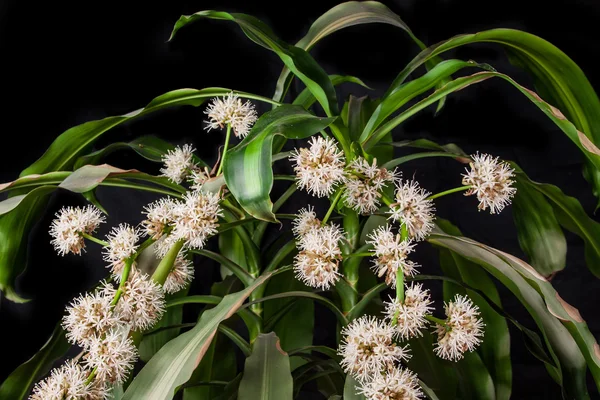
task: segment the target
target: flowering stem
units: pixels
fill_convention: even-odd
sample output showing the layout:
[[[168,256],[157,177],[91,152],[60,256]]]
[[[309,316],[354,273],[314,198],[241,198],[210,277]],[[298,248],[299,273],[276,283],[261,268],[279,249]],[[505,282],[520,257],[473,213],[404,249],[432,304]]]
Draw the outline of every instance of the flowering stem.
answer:
[[[83,237],[104,247],[108,246],[109,244],[108,242],[104,241],[86,233],[80,232],[79,234]]]
[[[467,186],[463,186],[451,189],[432,195],[427,198],[428,200],[432,200],[449,194],[464,191],[469,189],[473,186],[469,185],[465,185]]]
[[[345,257],[345,258],[360,257],[370,257],[375,255],[375,253],[371,252],[356,252],[358,253],[353,253],[346,256]]]
[[[124,267],[122,272],[119,286],[110,305],[113,309],[118,302],[121,296],[126,282],[130,273],[134,259],[131,257],[123,261],[125,262]]]
[[[398,268],[396,275],[396,300],[401,304],[403,304],[405,299],[404,286],[404,272],[402,268]],[[406,224],[401,224],[401,241],[404,241],[408,239],[408,230]],[[392,325],[396,325],[398,320],[399,311],[397,311],[394,316],[392,320]]]
[[[227,124],[227,128],[225,142],[224,147],[223,154],[217,173],[217,177],[222,171],[222,169],[225,161],[228,148],[231,130],[231,124]]]
[[[433,322],[438,325],[445,327],[447,330],[448,328],[448,327],[445,320],[443,320],[439,318],[437,318],[431,315],[426,315],[425,318],[426,319],[429,321]]]
[[[163,285],[172,269],[176,259],[178,255],[184,244],[184,240],[180,240],[176,242],[166,254],[157,267],[152,276],[152,280],[161,285]]]
[[[95,367],[90,373],[87,378],[85,382],[85,386],[91,384],[95,377],[97,372],[97,367]]]
[[[322,221],[321,226],[325,226],[328,220],[340,199],[343,192],[344,191],[340,190],[338,192],[332,201],[331,205]]]

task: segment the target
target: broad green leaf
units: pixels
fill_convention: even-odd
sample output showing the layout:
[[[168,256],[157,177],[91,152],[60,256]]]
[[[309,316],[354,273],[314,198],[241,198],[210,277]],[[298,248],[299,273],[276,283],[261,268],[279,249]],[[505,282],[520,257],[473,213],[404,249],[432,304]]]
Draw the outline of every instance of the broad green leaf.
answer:
[[[44,174],[36,174],[24,176],[17,179],[17,180],[6,183],[0,184],[0,192],[2,192],[14,189],[18,189],[37,186],[52,185],[57,185],[63,181],[67,176],[71,174],[71,171],[57,171]]]
[[[477,352],[467,352],[462,360],[457,363],[456,367],[461,385],[460,385],[463,396],[462,398],[469,399],[492,400],[496,399],[494,384],[489,372],[483,362],[481,358]]]
[[[312,301],[308,299],[301,299],[299,300],[286,298],[277,300],[269,301],[264,304],[264,320],[267,321],[281,310],[292,302],[296,302],[279,320],[274,326],[273,330],[277,335],[281,342],[281,348],[285,351],[290,351],[299,348],[312,345],[313,341],[313,332],[315,323],[314,318],[314,305]],[[310,291],[311,289],[294,277],[293,271],[288,271],[277,276],[269,280],[265,294],[266,296],[278,293],[293,291]],[[290,360],[292,370],[305,362],[301,358],[295,357]]]
[[[433,244],[447,248],[480,265],[509,289],[526,308],[538,326],[551,353],[554,361],[560,368],[563,389],[569,398],[585,399],[589,397],[585,384],[586,362],[597,384],[600,376],[599,360],[593,349],[598,345],[583,320],[573,317],[575,309],[560,299],[548,281],[522,260],[467,238],[448,235],[436,229],[427,240]]]
[[[591,143],[600,143],[600,101],[594,89],[583,72],[576,63],[557,47],[537,36],[522,31],[510,29],[494,29],[473,34],[459,35],[423,50],[418,56],[414,58],[398,76],[390,88],[391,92],[395,91],[418,66],[446,51],[467,44],[485,42],[503,45],[507,52],[512,63],[526,70],[534,78],[534,86],[543,98],[555,107],[553,111],[559,119],[569,119],[585,138],[580,138],[577,142],[589,144],[593,150],[597,147]],[[587,178],[591,181],[596,196],[600,196],[600,176],[598,164],[590,159],[587,166]]]
[[[288,355],[281,348],[278,337],[274,332],[266,334],[260,334],[254,343],[252,353],[246,360],[242,379],[239,386],[238,397],[239,400],[291,400],[293,392],[293,381],[290,369],[290,361]]]
[[[189,23],[206,18],[231,21],[237,23],[247,37],[259,45],[276,53],[287,67],[301,80],[312,93],[323,108],[328,116],[334,116],[339,114],[335,90],[327,74],[306,51],[298,47],[292,46],[280,40],[268,26],[254,17],[244,14],[205,10],[191,15],[181,16],[175,25],[169,40],[173,39],[177,31]]]
[[[294,139],[305,138],[323,129],[333,122],[333,118],[324,118],[316,117],[298,106],[282,105],[260,117],[248,135],[235,147],[230,150],[224,166],[224,175],[227,186],[244,210],[254,217],[266,221],[277,222],[272,210],[272,203],[269,196],[273,183],[272,158],[272,148],[273,138],[276,133]]]
[[[219,234],[218,241],[220,254],[247,270],[248,268],[245,254],[244,245],[237,233],[233,230],[229,230]],[[233,274],[223,263],[220,268],[220,271],[222,279]]]
[[[295,44],[296,46],[308,51],[320,40],[337,31],[348,27],[362,24],[375,23],[382,23],[392,25],[404,30],[417,44],[421,48],[425,47],[423,43],[418,39],[414,35],[408,26],[404,23],[400,17],[384,5],[378,2],[372,1],[364,1],[362,2],[353,1],[340,4],[329,10],[317,19],[311,26],[307,34]],[[279,77],[273,98],[278,101],[282,101],[291,82],[290,71],[285,67]]]
[[[66,340],[64,331],[60,325],[57,325],[48,341],[44,345],[35,355],[12,372],[5,380],[0,387],[0,399],[22,400],[26,398],[33,384],[46,374],[50,369],[54,361],[63,356],[71,346]]]
[[[522,184],[543,194],[549,202],[560,225],[564,228],[572,232],[581,237],[584,242],[585,248],[585,257],[588,268],[598,277],[600,277],[600,224],[587,215],[580,203],[576,198],[565,195],[557,186],[535,182],[528,178],[521,170],[517,169],[517,180]]]
[[[308,88],[304,88],[298,95],[291,104],[299,105],[308,110],[314,103],[316,99],[312,93]],[[362,80],[353,76],[331,75],[329,77],[333,85],[336,86],[343,83],[354,83],[364,87],[370,89]]]
[[[196,326],[189,331],[182,334],[165,345],[158,352],[143,368],[134,379],[122,399],[167,400],[173,398],[176,388],[187,382],[207,351],[220,323],[234,314],[254,289],[267,280],[269,276],[265,276],[256,280],[254,284],[239,292],[225,296],[217,306],[205,312]]]
[[[527,184],[522,184],[518,178],[515,186],[517,190],[513,203],[512,209],[520,246],[529,257],[531,265],[543,276],[548,277],[565,268],[566,263],[567,243],[561,228],[554,213],[553,208],[544,195]]]
[[[357,388],[359,384],[351,375],[347,375],[345,382],[344,388],[343,399],[346,400],[366,400],[365,396],[357,393]]]

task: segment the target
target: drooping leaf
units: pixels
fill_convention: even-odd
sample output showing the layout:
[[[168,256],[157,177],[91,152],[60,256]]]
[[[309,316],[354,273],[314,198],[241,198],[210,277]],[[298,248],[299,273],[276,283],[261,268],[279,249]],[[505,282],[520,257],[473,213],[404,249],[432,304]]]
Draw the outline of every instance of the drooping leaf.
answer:
[[[243,141],[229,151],[224,167],[224,175],[229,189],[246,212],[258,219],[273,222],[277,221],[272,211],[272,203],[269,196],[273,183],[272,158],[272,146],[274,134],[279,134],[289,138],[304,138],[320,131],[332,123],[333,119],[316,117],[298,106],[282,105],[260,117],[248,135]]]
[[[541,192],[537,191],[529,185],[524,184],[517,180],[515,185],[517,192],[513,201],[512,209],[520,246],[529,257],[531,265],[543,276],[548,277],[565,268],[566,264],[567,242],[551,205]]]
[[[293,381],[290,366],[290,361],[288,355],[281,348],[278,337],[274,332],[266,334],[260,334],[254,343],[252,353],[246,360],[242,379],[239,386],[238,397],[239,400],[291,400],[293,392]]]
[[[55,360],[63,356],[71,346],[67,341],[65,336],[65,332],[60,325],[57,325],[48,341],[44,345],[35,355],[12,372],[5,380],[0,387],[0,399],[22,400],[26,398],[33,384],[47,373]]]
[[[189,331],[182,334],[165,345],[158,352],[143,368],[134,379],[122,399],[168,400],[174,396],[176,388],[188,381],[196,367],[209,347],[220,323],[234,314],[254,289],[265,281],[268,276],[256,280],[254,284],[239,292],[225,296],[217,306],[205,312],[196,326]]]
[[[298,95],[291,104],[299,105],[308,110],[314,103],[316,99],[312,93],[308,88],[304,88]],[[354,83],[366,88],[371,89],[360,79],[353,76],[331,75],[329,77],[333,85],[336,86],[343,83]]]
[[[327,74],[305,50],[288,44],[279,39],[269,27],[255,17],[244,14],[205,10],[191,15],[183,16],[176,22],[169,40],[172,40],[179,29],[192,22],[206,18],[235,22],[250,39],[261,46],[276,53],[284,63],[309,89],[323,108],[328,116],[334,116],[339,114],[335,90]]]
[[[247,270],[248,268],[245,254],[244,245],[237,233],[233,230],[229,230],[219,234],[218,239],[220,254]],[[220,270],[222,279],[233,274],[225,265],[221,265]]]

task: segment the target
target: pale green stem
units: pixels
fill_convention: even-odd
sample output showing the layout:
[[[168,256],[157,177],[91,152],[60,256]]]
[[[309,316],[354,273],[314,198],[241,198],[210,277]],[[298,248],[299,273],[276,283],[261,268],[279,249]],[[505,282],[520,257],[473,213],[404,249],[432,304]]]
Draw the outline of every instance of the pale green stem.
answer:
[[[231,124],[227,124],[227,128],[225,142],[224,147],[223,154],[217,173],[217,177],[221,173],[225,161],[230,139],[231,129]]]
[[[447,325],[446,321],[439,318],[437,318],[431,315],[426,315],[425,318],[426,319],[436,324],[444,327],[448,330],[449,330],[449,326]]]
[[[331,205],[322,221],[321,226],[325,226],[332,213],[341,197],[343,192],[342,190],[339,190],[335,197],[332,201]]]
[[[404,286],[404,272],[402,268],[398,268],[396,275],[396,298],[399,303],[403,304],[405,299]],[[406,224],[401,224],[401,241],[404,241],[408,239],[408,232]],[[398,320],[399,311],[397,311],[392,320],[392,325],[396,325]]]
[[[446,195],[450,194],[467,190],[471,188],[473,186],[469,185],[464,185],[466,186],[463,186],[451,189],[432,195],[427,198],[428,200],[432,200]]]
[[[129,258],[124,261],[125,263],[123,269],[119,286],[110,305],[113,309],[118,302],[123,292],[125,284],[127,280],[131,270],[133,262],[133,258]]]
[[[87,239],[104,247],[108,246],[109,244],[108,242],[104,241],[86,233],[80,232],[79,235]]]

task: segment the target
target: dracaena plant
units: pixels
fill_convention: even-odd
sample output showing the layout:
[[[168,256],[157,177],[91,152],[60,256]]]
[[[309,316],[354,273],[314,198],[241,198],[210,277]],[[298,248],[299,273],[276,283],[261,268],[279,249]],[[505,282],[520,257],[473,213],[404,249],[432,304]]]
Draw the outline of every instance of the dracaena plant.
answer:
[[[509,399],[511,392],[510,340],[525,340],[528,350],[542,362],[566,399],[589,399],[586,375],[600,385],[599,347],[578,311],[559,296],[547,278],[566,266],[563,227],[585,240],[587,262],[593,273],[600,276],[600,229],[577,202],[555,186],[534,182],[514,163],[484,152],[468,155],[455,145],[403,139],[393,129],[428,106],[442,107],[445,97],[468,86],[499,77],[527,97],[581,149],[587,178],[598,194],[600,102],[581,70],[563,53],[545,40],[519,30],[499,29],[458,36],[429,47],[420,42],[397,15],[378,2],[351,2],[338,5],[319,18],[295,46],[282,42],[267,26],[249,15],[205,10],[179,19],[172,34],[192,22],[209,18],[236,23],[253,42],[276,53],[285,64],[272,98],[223,88],[179,89],[155,98],[144,109],[79,125],[61,134],[44,155],[15,180],[0,187],[10,197],[1,203],[0,286],[10,301],[24,301],[13,289],[14,278],[24,269],[28,231],[43,209],[49,194],[58,188],[84,194],[90,206],[61,208],[49,229],[52,244],[60,256],[104,257],[109,276],[66,306],[65,313],[47,344],[0,386],[1,398],[62,399],[169,399],[182,394],[184,399],[293,399],[311,381],[316,399],[444,399],[467,398]],[[362,83],[357,77],[328,76],[308,52],[320,39],[348,26],[375,22],[394,25],[406,31],[421,49],[379,99],[350,96],[340,110],[334,86],[345,82]],[[210,167],[196,156],[192,145],[175,146],[151,136],[89,152],[89,146],[107,130],[143,115],[177,105],[202,106],[207,130],[224,136],[217,163]],[[448,196],[462,196],[463,205],[491,213],[513,212],[521,246],[531,263],[466,237],[435,209]],[[99,186],[115,186],[157,193],[157,200],[140,209],[139,225],[116,224],[104,239],[95,232],[107,219],[93,192]],[[442,57],[446,50],[478,41],[504,44],[511,59],[533,75],[541,96],[487,65]],[[464,165],[464,172],[443,185],[447,189],[435,194],[401,172],[405,163],[423,157],[449,157]],[[160,176],[101,164],[103,155],[122,148],[132,148],[145,158],[161,163]],[[203,257],[222,265],[223,281],[215,282],[211,293],[188,294],[188,286]],[[337,323],[330,324],[336,344],[313,343],[314,302],[325,306]],[[496,284],[504,285],[533,317],[526,328],[502,308]],[[438,248],[442,275],[423,275],[414,259],[426,241]],[[322,209],[309,204],[288,215],[277,212],[299,190],[329,205]],[[182,325],[182,306],[203,303],[195,322]],[[430,282],[443,280],[443,301],[433,301]],[[73,345],[81,350],[76,356],[47,371]],[[276,178],[288,188],[272,203],[270,192]],[[295,78],[306,87],[294,98],[286,92]],[[291,175],[273,175],[276,164],[287,164]],[[409,154],[394,159],[394,146],[410,150]],[[273,108],[259,115],[258,102]],[[217,237],[218,252],[205,246]],[[523,335],[509,337],[509,324]],[[297,139],[295,149],[286,140]],[[424,64],[424,74],[415,73]]]

